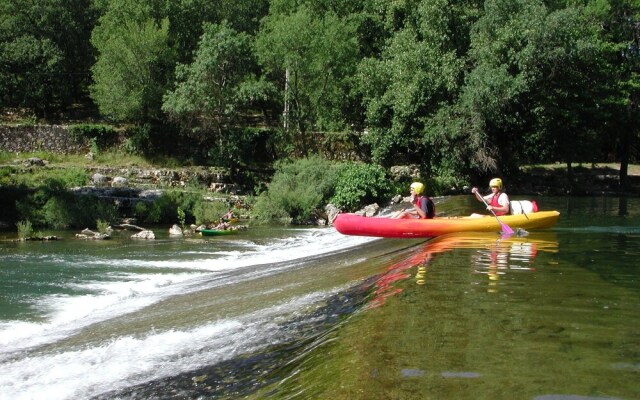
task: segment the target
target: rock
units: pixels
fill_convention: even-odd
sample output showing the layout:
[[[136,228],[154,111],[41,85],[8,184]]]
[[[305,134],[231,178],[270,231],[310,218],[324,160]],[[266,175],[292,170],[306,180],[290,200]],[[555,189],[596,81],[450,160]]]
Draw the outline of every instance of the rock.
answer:
[[[403,165],[399,166],[391,166],[389,169],[389,173],[391,177],[395,182],[399,182],[405,180],[414,180],[420,178],[420,170],[418,165]]]
[[[336,217],[340,212],[340,211],[336,206],[332,204],[328,204],[325,208],[325,212],[327,217],[328,224],[332,224]]]
[[[131,238],[136,239],[140,239],[151,240],[155,239],[155,234],[150,230],[144,230],[142,231],[132,235]]]
[[[147,230],[146,229],[136,225],[125,223],[121,223],[123,224],[116,225],[113,227],[114,229],[123,230],[137,231],[140,232]]]
[[[89,229],[85,228],[86,229],[82,230],[80,234],[76,234],[75,237],[80,239],[89,240],[105,240],[110,238],[110,234],[95,232]]]
[[[128,181],[126,178],[122,177],[114,177],[111,183],[111,186],[114,187],[124,187],[128,185]]]
[[[23,163],[24,167],[35,166],[44,166],[48,164],[48,162],[37,157],[33,157],[26,159]]]
[[[94,185],[99,186],[105,186],[108,181],[108,177],[99,173],[94,173],[91,179],[91,180]]]
[[[169,230],[169,234],[172,236],[182,236],[183,234],[183,232],[181,228],[176,224],[174,224]]]
[[[391,204],[397,204],[403,201],[403,197],[400,195],[395,195],[391,200]]]
[[[375,203],[370,205],[366,206],[362,209],[354,213],[357,215],[369,217],[372,217],[376,215],[380,208],[378,204]]]

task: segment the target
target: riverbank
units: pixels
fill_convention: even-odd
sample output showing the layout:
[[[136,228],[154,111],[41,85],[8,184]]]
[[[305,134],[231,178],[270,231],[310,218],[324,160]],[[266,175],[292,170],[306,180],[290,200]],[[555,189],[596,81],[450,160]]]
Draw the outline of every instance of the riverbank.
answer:
[[[566,164],[550,164],[526,166],[522,168],[522,173],[511,180],[505,179],[508,190],[511,194],[524,195],[553,195],[560,196],[564,195],[583,196],[628,196],[635,197],[640,196],[640,165],[629,165],[628,170],[628,184],[626,188],[620,186],[619,176],[620,164],[616,163],[606,163],[602,164],[578,165],[573,167],[571,176],[567,171]]]

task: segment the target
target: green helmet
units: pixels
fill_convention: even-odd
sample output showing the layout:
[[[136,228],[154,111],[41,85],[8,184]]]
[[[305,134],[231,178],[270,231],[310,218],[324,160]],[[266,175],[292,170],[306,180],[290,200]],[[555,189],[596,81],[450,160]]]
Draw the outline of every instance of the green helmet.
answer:
[[[414,190],[416,194],[420,194],[423,193],[424,189],[425,188],[423,184],[419,182],[413,182],[410,186],[411,189],[415,189]]]

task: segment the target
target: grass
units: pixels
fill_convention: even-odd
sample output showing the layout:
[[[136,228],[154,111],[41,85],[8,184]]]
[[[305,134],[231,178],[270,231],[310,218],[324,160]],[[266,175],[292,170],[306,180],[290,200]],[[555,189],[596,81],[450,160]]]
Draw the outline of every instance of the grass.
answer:
[[[14,153],[4,151],[0,152],[0,165],[11,165],[23,160],[36,157],[47,161],[57,167],[70,168],[74,167],[81,168],[105,166],[120,168],[132,167],[151,168],[178,168],[184,164],[175,158],[167,157],[156,157],[151,159],[136,155],[127,154],[115,149],[95,154],[93,159],[89,159],[83,154],[60,154],[42,151],[36,152]]]

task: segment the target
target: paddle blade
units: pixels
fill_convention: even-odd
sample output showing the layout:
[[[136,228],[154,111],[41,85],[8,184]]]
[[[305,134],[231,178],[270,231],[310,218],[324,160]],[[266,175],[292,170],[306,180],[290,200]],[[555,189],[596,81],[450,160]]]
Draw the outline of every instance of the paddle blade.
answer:
[[[512,235],[514,232],[507,224],[503,223],[501,223],[501,225],[502,233],[506,235]]]

